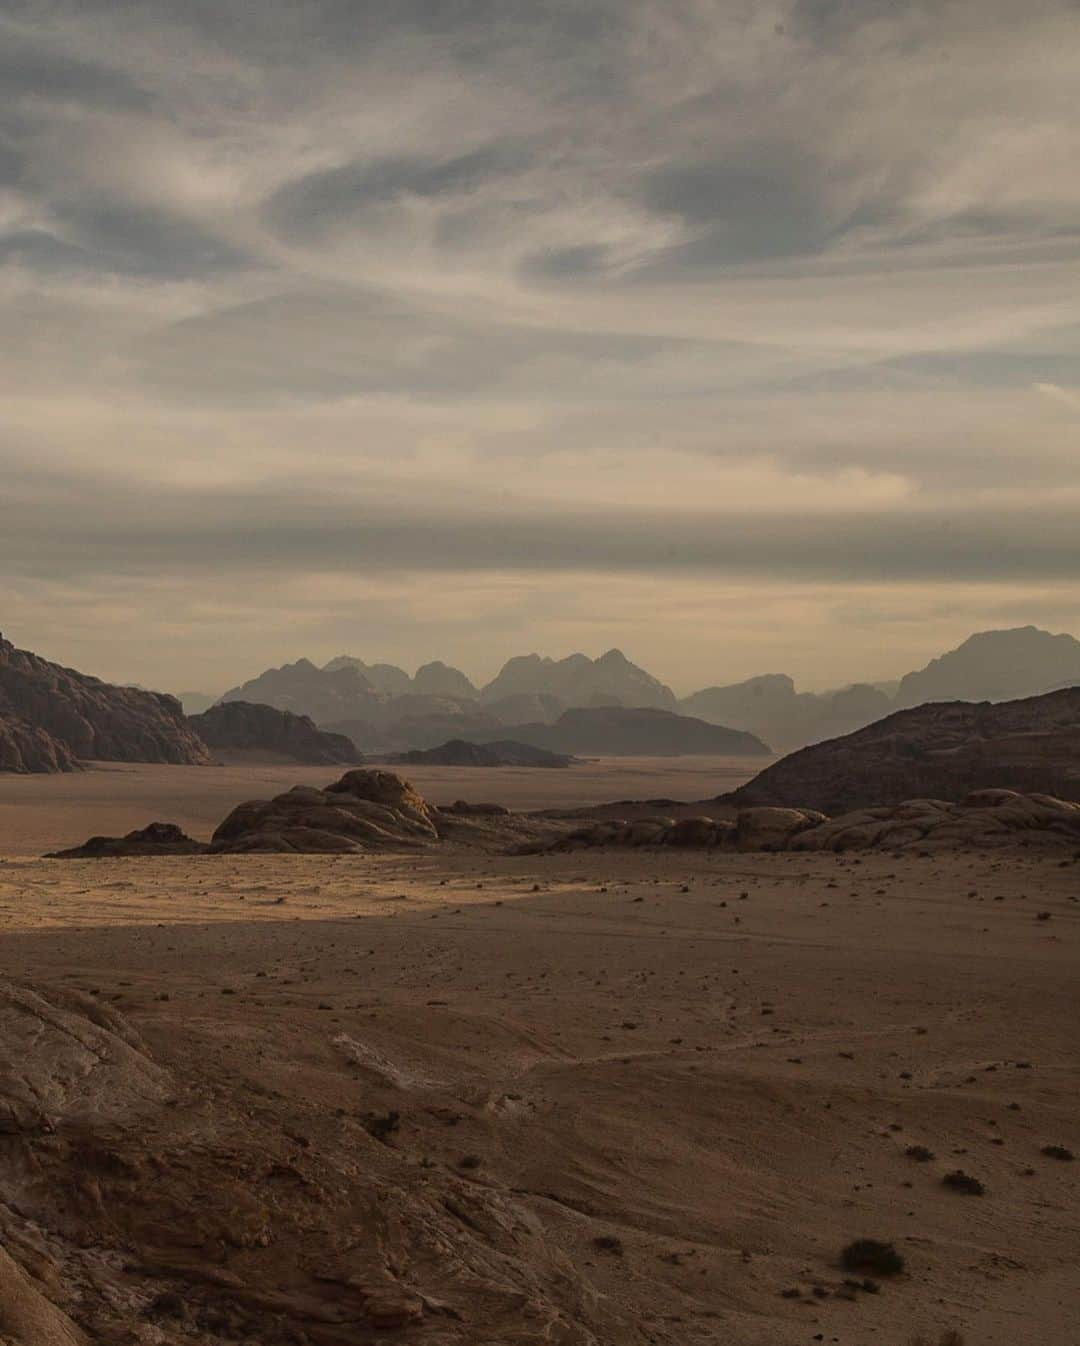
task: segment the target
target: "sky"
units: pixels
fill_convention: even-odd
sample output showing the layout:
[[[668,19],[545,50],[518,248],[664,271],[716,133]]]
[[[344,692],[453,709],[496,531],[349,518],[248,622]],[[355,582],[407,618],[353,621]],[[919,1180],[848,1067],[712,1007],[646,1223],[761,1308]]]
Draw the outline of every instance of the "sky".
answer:
[[[289,659],[349,654],[408,666],[440,657],[484,681],[513,653],[622,650],[679,691],[785,671],[809,689],[901,675],[980,629],[1029,623],[1080,633],[1080,117],[1080,2],[1066,0],[248,0],[0,0],[0,630],[18,645],[113,680],[215,692]]]

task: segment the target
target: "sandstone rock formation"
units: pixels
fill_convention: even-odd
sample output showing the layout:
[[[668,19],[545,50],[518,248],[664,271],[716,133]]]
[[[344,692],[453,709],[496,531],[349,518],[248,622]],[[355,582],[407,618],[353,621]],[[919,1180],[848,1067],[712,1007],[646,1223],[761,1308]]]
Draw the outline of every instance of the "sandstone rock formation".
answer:
[[[67,772],[80,769],[80,765],[67,745],[43,729],[29,724],[19,717],[0,710],[0,771],[23,773]]]
[[[123,856],[156,856],[201,854],[209,850],[209,846],[188,836],[175,824],[156,822],[120,837],[94,836],[80,846],[49,854],[48,858],[71,859],[94,858],[109,858]]]
[[[376,770],[352,770],[324,789],[300,785],[270,800],[245,803],[234,809],[215,831],[212,841],[214,851],[333,852],[358,852],[375,849],[395,849],[434,844],[438,838],[434,811],[406,780],[392,772]]]
[[[345,765],[358,763],[362,756],[346,736],[318,729],[310,718],[268,706],[239,701],[222,702],[201,714],[189,716],[189,724],[210,748],[240,751],[259,751],[280,754],[301,763],[316,765]]]
[[[933,703],[900,712],[848,736],[805,748],[777,762],[731,795],[732,803],[811,807],[833,815],[859,807],[886,805],[921,797],[957,800],[978,789],[1003,788],[1080,800],[1080,688],[1070,688],[1038,697],[1003,703]]]
[[[596,1346],[630,1330],[613,1309],[599,1303],[526,1203],[504,1186],[477,1182],[445,1165],[419,1165],[364,1126],[365,1115],[462,1108],[460,1096],[427,1073],[405,1069],[365,1041],[316,1021],[260,1028],[258,1057],[241,1052],[222,1060],[221,1013],[156,1023],[153,1056],[118,1013],[88,996],[0,981],[0,1337],[5,1346],[59,1346],[255,1342],[263,1346],[338,1346],[400,1339],[440,1346]]]
[[[115,686],[18,649],[0,636],[0,745],[0,770],[6,759],[15,763],[11,770],[71,770],[71,758],[197,764],[210,760],[205,745],[188,726],[179,702],[169,695]],[[66,748],[66,753],[41,737],[41,733]]]
[[[886,850],[891,852],[981,849],[1013,845],[1076,849],[1080,844],[1080,804],[1040,794],[1027,795],[1007,790],[975,791],[957,803],[919,798],[888,807],[862,809],[831,818],[813,810],[762,806],[739,809],[728,819],[706,816],[675,819],[663,815],[625,820],[607,819],[578,828],[548,845],[550,849],[571,850],[610,846],[627,847],[665,846],[700,849],[715,848],[740,852]]]

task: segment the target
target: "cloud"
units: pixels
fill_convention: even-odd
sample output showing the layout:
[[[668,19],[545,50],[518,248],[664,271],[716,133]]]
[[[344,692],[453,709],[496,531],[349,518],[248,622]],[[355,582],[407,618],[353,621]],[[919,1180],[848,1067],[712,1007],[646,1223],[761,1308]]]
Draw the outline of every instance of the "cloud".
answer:
[[[126,6],[116,0],[23,0],[0,11],[0,389],[1,563],[24,620],[59,654],[69,627],[93,660],[92,612],[115,644],[122,614],[166,632],[180,670],[213,631],[281,632],[289,623],[337,651],[354,612],[379,613],[383,656],[420,645],[414,621],[492,661],[512,608],[554,641],[576,639],[586,620],[574,584],[619,614],[597,625],[629,648],[652,639],[659,593],[673,614],[657,647],[695,664],[674,614],[700,633],[704,587],[762,593],[816,583],[835,597],[808,603],[820,631],[769,600],[797,630],[786,661],[830,661],[840,681],[880,614],[927,612],[926,638],[1022,604],[1068,616],[1055,591],[1077,568],[1073,370],[1080,351],[1080,302],[1072,282],[1080,249],[1079,129],[1072,111],[1080,11],[1066,0],[888,4],[880,0],[773,0],[717,6],[694,0],[467,0],[266,0],[256,25],[241,0]],[[783,653],[746,602],[728,600],[725,651],[738,647],[747,672]],[[462,617],[447,625],[409,582]],[[156,613],[158,594],[170,594],[175,620]],[[521,597],[531,586],[544,595],[542,614]]]

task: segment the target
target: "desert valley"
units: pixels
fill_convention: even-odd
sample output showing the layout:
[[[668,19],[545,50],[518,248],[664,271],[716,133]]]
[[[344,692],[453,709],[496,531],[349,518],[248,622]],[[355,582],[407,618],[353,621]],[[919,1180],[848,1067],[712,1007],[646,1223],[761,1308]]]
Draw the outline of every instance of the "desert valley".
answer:
[[[158,695],[101,683],[6,645],[0,647],[0,711],[10,755],[0,781],[0,1321],[4,1340],[24,1346],[106,1343],[520,1343],[799,1346],[805,1342],[1006,1346],[1071,1340],[1076,1309],[1077,957],[1080,934],[1080,687],[1052,689],[1058,669],[1031,671],[1027,699],[928,701],[782,758],[740,728],[720,754],[708,723],[684,755],[591,756],[592,725],[536,758],[476,755],[465,738],[370,763],[349,739],[292,710],[227,698],[229,721]]]

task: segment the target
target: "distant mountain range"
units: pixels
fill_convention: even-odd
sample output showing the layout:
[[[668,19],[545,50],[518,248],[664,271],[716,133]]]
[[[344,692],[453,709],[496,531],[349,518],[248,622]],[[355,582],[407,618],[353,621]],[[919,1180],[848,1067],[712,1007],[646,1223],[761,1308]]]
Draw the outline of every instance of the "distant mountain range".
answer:
[[[703,689],[679,701],[669,687],[613,649],[595,660],[579,653],[557,660],[534,655],[512,657],[493,680],[479,689],[459,670],[435,660],[411,674],[393,665],[340,655],[321,668],[306,658],[267,671],[218,698],[186,693],[188,720],[176,698],[131,687],[115,687],[0,641],[0,771],[76,770],[81,761],[97,759],[195,763],[208,761],[207,741],[220,750],[265,752],[308,761],[352,760],[355,753],[423,752],[457,739],[480,745],[508,741],[559,754],[726,754],[783,753],[853,733],[902,709],[939,701],[1001,702],[1080,685],[1080,640],[1030,627],[980,633],[893,684],[855,684],[827,693],[800,693],[789,675],[771,674]]]
[[[594,660],[581,653],[557,660],[535,654],[511,657],[492,681],[478,689],[462,671],[438,661],[424,665],[412,676],[397,666],[341,655],[320,668],[306,659],[274,669],[224,694],[223,701],[248,700],[308,715],[319,725],[348,735],[363,752],[426,750],[454,737],[482,743],[510,728],[521,741],[520,727],[553,726],[567,710],[604,707],[645,708],[667,711],[754,735],[779,753],[855,731],[903,707],[947,699],[996,701],[1038,694],[1080,682],[1080,640],[1028,627],[975,634],[956,649],[891,683],[856,683],[825,693],[799,692],[789,674],[766,674],[732,684],[707,687],[679,700],[669,687],[614,649]],[[191,710],[205,708],[202,698],[185,696]],[[579,744],[560,751],[589,751]]]

